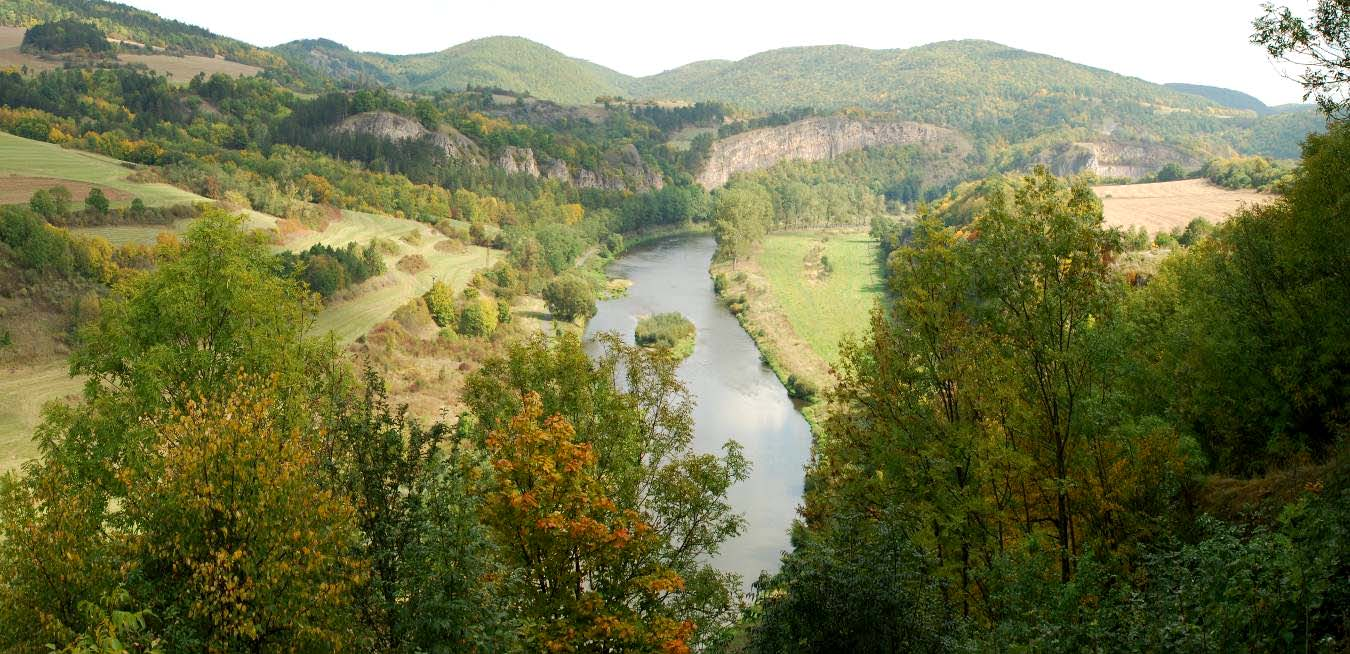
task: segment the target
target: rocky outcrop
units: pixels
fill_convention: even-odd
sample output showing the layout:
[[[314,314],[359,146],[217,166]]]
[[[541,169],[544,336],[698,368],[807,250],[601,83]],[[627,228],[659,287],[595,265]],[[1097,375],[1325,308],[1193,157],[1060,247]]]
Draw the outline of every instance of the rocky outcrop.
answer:
[[[532,149],[505,145],[494,161],[494,165],[510,173],[526,174],[536,178],[540,176],[540,171]]]
[[[479,148],[472,140],[452,128],[447,127],[435,132],[428,130],[419,122],[390,112],[377,111],[358,114],[345,119],[334,130],[340,133],[355,133],[371,135],[393,141],[428,139],[445,153],[447,158],[474,163],[483,163],[483,157]]]
[[[648,165],[631,143],[607,153],[599,171],[570,166],[564,161],[537,157],[532,149],[506,145],[493,157],[486,156],[476,143],[456,130],[448,127],[436,132],[425,129],[419,122],[394,113],[377,111],[358,114],[347,118],[334,128],[336,132],[365,134],[393,141],[428,139],[445,153],[447,158],[476,165],[493,165],[511,174],[522,174],[537,178],[543,177],[583,188],[641,191],[659,189],[664,185],[659,171]]]
[[[1039,156],[1040,162],[1047,165],[1055,175],[1066,176],[1090,171],[1100,177],[1125,178],[1135,179],[1155,173],[1169,163],[1175,163],[1187,170],[1198,168],[1203,162],[1193,155],[1175,147],[1159,143],[1112,141],[1080,142],[1065,145]]]
[[[812,117],[786,125],[747,131],[713,143],[707,162],[697,181],[707,189],[723,186],[733,173],[764,169],[784,160],[827,160],[846,153],[866,148],[902,145],[917,145],[950,151],[961,156],[970,150],[969,143],[958,133],[952,130],[924,123],[840,117]]]

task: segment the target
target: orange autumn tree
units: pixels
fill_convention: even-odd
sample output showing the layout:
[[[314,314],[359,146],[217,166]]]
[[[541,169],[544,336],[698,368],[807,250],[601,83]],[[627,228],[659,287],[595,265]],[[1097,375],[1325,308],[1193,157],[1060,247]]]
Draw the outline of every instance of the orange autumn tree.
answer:
[[[496,474],[496,484],[486,503],[486,519],[500,542],[503,553],[521,573],[518,581],[523,613],[522,637],[530,647],[561,652],[624,651],[688,652],[687,641],[696,626],[691,621],[675,619],[666,601],[671,593],[684,589],[684,579],[649,554],[660,546],[660,537],[637,510],[620,510],[609,497],[597,471],[597,454],[590,443],[579,441],[572,425],[559,415],[542,418],[542,401],[536,392],[525,394],[521,411],[504,426],[490,433],[487,444]]]

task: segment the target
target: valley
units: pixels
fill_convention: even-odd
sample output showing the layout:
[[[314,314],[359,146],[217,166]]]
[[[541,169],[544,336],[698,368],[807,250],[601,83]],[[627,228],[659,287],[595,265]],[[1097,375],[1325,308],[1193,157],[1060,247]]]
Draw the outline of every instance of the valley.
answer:
[[[0,4],[0,652],[104,654],[183,652],[639,652],[648,653],[1343,651],[1350,642],[1350,505],[1348,280],[1350,10],[1334,0],[1314,0],[1317,10],[1205,8],[1212,30],[1122,47],[1099,31],[1150,11],[1141,4],[1048,11],[1033,2],[1008,21],[958,3],[870,8],[869,26],[828,13],[741,6],[609,9],[603,26],[590,7],[439,7],[394,0],[374,13],[310,2],[272,7],[197,5],[147,12],[148,0],[11,0]],[[738,59],[709,59],[719,44],[667,37],[685,13],[702,17],[701,35],[747,18]],[[1091,66],[1055,56],[1086,37],[1095,48]],[[1306,103],[1266,104],[1294,80]],[[593,61],[508,32],[606,56]],[[1272,65],[1257,71],[1224,38]],[[1156,84],[1158,71],[1205,78]],[[989,36],[924,43],[933,34]]]

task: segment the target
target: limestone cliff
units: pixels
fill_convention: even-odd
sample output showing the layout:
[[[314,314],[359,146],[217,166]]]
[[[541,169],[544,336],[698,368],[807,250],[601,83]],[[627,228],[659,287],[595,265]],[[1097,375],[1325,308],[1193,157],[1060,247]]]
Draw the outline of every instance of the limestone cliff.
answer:
[[[839,117],[813,117],[785,125],[747,131],[713,143],[707,163],[698,176],[698,183],[711,190],[724,184],[733,173],[764,169],[784,160],[824,160],[865,148],[902,145],[917,145],[938,149],[948,149],[959,155],[969,151],[969,143],[954,130],[917,122]]]
[[[480,150],[472,140],[452,128],[447,127],[435,132],[428,130],[419,122],[390,112],[377,111],[358,114],[345,119],[334,130],[340,133],[356,133],[372,135],[392,141],[428,139],[445,153],[447,158],[481,164],[485,162]]]
[[[365,134],[393,141],[428,139],[445,153],[447,158],[475,165],[492,165],[511,173],[551,179],[583,188],[640,191],[660,189],[663,184],[660,172],[647,164],[632,143],[616,148],[605,154],[598,170],[572,166],[563,161],[539,157],[532,149],[506,145],[494,156],[487,154],[472,140],[452,128],[447,127],[435,132],[428,130],[419,122],[393,113],[378,111],[358,114],[347,118],[334,128],[336,132]]]
[[[1101,177],[1129,178],[1134,179],[1155,173],[1169,163],[1176,163],[1186,170],[1192,170],[1204,163],[1193,155],[1175,147],[1159,143],[1108,140],[1097,142],[1081,142],[1064,145],[1039,157],[1040,162],[1048,165],[1054,174],[1064,176],[1090,171]]]

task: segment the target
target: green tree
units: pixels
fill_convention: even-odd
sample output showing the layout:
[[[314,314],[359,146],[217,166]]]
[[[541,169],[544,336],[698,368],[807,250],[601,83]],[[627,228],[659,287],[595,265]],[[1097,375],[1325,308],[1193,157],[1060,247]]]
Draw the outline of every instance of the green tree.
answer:
[[[95,187],[90,189],[85,200],[85,205],[88,210],[96,214],[102,215],[107,213],[109,209],[109,200],[100,188]]]
[[[584,279],[576,275],[568,274],[556,278],[548,283],[543,292],[543,297],[552,315],[557,319],[572,322],[579,318],[589,318],[597,312],[595,297],[589,283]]]
[[[732,185],[720,191],[714,196],[713,217],[714,234],[717,240],[719,256],[735,262],[749,255],[767,233],[773,217],[773,204],[763,188],[756,185]]]
[[[454,327],[457,317],[455,311],[456,305],[453,288],[444,282],[437,280],[423,296],[433,319],[439,327]]]
[[[1263,46],[1272,57],[1306,67],[1299,79],[1305,90],[1304,99],[1315,98],[1322,111],[1332,118],[1343,119],[1350,116],[1350,105],[1346,96],[1350,85],[1350,7],[1340,0],[1318,0],[1309,18],[1297,15],[1287,7],[1278,7],[1272,3],[1264,5],[1265,14],[1254,21],[1253,43]]]
[[[495,429],[513,433],[523,430],[547,438],[588,448],[595,464],[583,463],[613,507],[590,517],[618,529],[612,519],[648,525],[653,543],[602,553],[613,561],[587,573],[610,611],[636,611],[639,616],[695,622],[692,643],[707,643],[725,629],[738,605],[740,579],[709,566],[708,559],[725,540],[740,532],[743,522],[726,501],[727,489],[747,474],[747,464],[735,442],[727,442],[723,456],[695,453],[691,448],[693,435],[692,404],[676,373],[678,362],[660,354],[624,344],[615,336],[603,336],[604,351],[593,360],[577,336],[565,334],[553,339],[541,336],[511,345],[505,358],[491,360],[466,381],[465,402],[470,407],[478,439]],[[682,581],[682,585],[666,589],[658,603],[642,599],[640,577],[622,571],[668,570]],[[526,407],[527,398],[537,394],[540,403],[537,409]],[[513,447],[501,435],[498,447]],[[516,419],[524,420],[520,428],[510,427]]]

